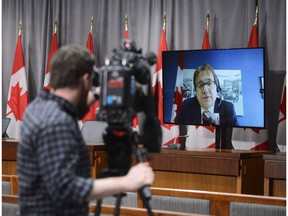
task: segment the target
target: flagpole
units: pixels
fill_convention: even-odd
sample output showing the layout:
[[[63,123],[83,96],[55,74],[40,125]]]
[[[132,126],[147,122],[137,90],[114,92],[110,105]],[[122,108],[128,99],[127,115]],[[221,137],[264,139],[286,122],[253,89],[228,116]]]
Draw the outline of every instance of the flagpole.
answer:
[[[128,16],[126,12],[125,19],[125,31],[128,31]]]
[[[208,33],[209,31],[209,25],[210,19],[209,10],[206,16],[206,27]]]
[[[163,22],[163,30],[166,30],[166,13],[164,11]]]
[[[22,22],[20,18],[19,31],[18,35],[21,36],[22,32]]]
[[[94,22],[94,17],[92,15],[90,23],[90,31],[92,34],[93,30]]]
[[[254,26],[255,24],[256,26],[258,19],[258,5],[256,5],[255,16]]]
[[[55,17],[54,26],[54,33],[57,33],[58,26],[58,22],[56,18]]]

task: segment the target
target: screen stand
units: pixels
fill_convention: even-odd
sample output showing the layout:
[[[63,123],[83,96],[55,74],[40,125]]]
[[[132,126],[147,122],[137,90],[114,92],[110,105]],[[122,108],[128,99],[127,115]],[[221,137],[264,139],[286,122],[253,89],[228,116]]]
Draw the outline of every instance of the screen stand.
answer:
[[[232,140],[231,142],[233,128],[229,128],[225,127],[216,126],[215,139],[215,148],[216,150],[227,149],[233,149]]]

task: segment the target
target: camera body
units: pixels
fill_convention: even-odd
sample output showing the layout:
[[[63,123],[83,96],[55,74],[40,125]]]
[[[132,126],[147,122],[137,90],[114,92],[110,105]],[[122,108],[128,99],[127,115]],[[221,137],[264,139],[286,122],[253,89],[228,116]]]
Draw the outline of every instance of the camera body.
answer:
[[[101,86],[100,103],[100,108],[97,114],[97,119],[101,121],[105,121],[109,124],[122,125],[130,124],[134,117],[136,112],[143,111],[144,108],[143,101],[145,101],[145,95],[141,87],[141,85],[148,83],[150,75],[149,64],[151,65],[156,62],[156,57],[153,53],[148,55],[148,60],[143,56],[141,50],[137,50],[135,42],[129,39],[125,39],[121,41],[120,49],[114,49],[112,56],[105,59],[105,65],[100,68],[97,72],[96,78]],[[92,82],[97,86],[97,80]]]
[[[135,114],[134,108],[136,91],[135,76],[131,72],[131,71],[128,67],[119,65],[109,65],[104,67],[100,70],[102,70],[101,83],[102,81],[102,90],[100,96],[100,108],[97,114],[97,118],[102,121],[105,121],[111,124],[125,124],[132,121]]]

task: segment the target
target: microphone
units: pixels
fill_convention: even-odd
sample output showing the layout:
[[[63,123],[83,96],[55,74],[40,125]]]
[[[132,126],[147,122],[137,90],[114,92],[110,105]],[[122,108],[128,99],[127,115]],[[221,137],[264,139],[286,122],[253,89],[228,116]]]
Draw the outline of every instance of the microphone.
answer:
[[[208,111],[206,111],[202,114],[204,114],[203,117],[205,120],[209,122],[209,124],[214,126],[215,125],[220,125],[220,120],[219,113],[212,113]]]

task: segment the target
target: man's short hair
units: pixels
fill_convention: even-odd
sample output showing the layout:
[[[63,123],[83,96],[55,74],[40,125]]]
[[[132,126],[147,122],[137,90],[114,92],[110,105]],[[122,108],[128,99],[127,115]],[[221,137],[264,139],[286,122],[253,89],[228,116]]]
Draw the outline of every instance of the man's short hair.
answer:
[[[50,83],[51,87],[55,89],[69,87],[76,87],[79,83],[80,78],[86,73],[91,74],[93,70],[93,67],[95,63],[95,59],[93,54],[91,54],[89,50],[82,46],[76,45],[67,45],[60,48],[57,53],[53,57],[51,63],[51,70]]]
[[[207,64],[203,65],[202,65],[197,68],[194,73],[193,79],[194,89],[196,92],[196,79],[199,74],[203,71],[210,71],[213,75],[214,81],[216,85],[216,86],[218,90],[219,84],[218,79],[216,74],[214,70],[211,65]]]

